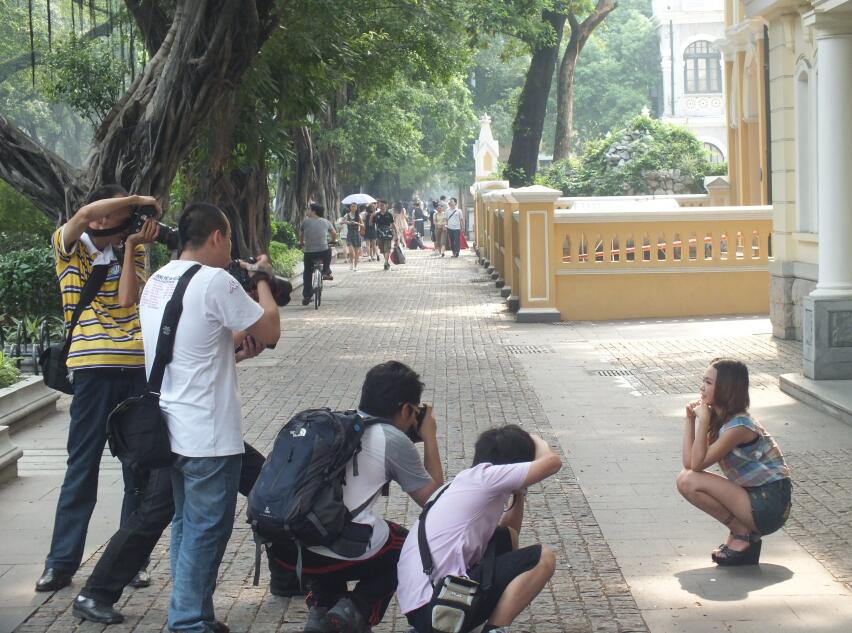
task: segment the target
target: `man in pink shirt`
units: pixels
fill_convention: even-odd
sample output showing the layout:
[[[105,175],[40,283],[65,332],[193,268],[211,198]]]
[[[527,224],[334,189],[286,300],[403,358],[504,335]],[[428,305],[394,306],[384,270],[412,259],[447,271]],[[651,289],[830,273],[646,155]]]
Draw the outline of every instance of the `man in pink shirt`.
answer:
[[[550,579],[555,569],[555,556],[551,550],[540,544],[517,549],[523,514],[526,488],[558,472],[562,465],[559,457],[540,437],[530,435],[515,424],[485,431],[477,440],[472,468],[460,472],[428,511],[425,529],[433,564],[431,576],[425,574],[418,542],[419,521],[413,525],[403,546],[398,565],[398,585],[397,596],[401,610],[418,633],[432,633],[432,605],[434,584],[447,575],[465,576],[481,583],[482,571],[481,561],[490,542],[494,541],[495,556],[493,578],[466,630],[471,630],[484,623],[483,632],[502,631],[525,609]],[[511,497],[511,504],[504,510]]]

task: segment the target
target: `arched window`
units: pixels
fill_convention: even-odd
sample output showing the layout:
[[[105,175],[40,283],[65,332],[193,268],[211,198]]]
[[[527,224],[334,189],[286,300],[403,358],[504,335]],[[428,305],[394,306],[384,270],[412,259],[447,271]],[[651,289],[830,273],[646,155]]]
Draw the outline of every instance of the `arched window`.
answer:
[[[710,163],[715,164],[720,164],[725,162],[724,154],[722,153],[721,149],[714,144],[709,142],[703,142],[704,149],[709,153],[709,159]]]
[[[686,93],[718,93],[722,92],[721,73],[721,53],[708,41],[702,40],[689,44],[684,53],[684,84]]]

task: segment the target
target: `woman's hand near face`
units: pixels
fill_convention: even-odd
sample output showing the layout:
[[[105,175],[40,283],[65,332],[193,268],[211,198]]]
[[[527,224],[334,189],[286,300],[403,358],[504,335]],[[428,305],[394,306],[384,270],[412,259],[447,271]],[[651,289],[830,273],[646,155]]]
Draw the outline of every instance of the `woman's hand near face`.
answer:
[[[701,405],[701,399],[696,400],[691,402],[686,405],[685,410],[686,417],[689,422],[694,422],[696,418],[695,410]]]
[[[693,409],[694,416],[698,419],[699,423],[705,425],[709,424],[711,411],[709,405],[703,402]]]

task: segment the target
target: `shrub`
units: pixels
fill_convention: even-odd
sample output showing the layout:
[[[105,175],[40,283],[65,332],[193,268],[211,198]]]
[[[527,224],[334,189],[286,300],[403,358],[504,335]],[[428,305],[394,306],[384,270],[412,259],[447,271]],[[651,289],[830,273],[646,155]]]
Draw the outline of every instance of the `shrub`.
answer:
[[[44,246],[8,252],[0,255],[0,304],[7,315],[11,317],[22,318],[29,315],[55,315],[61,312],[61,299],[55,272],[55,266],[51,247]]]
[[[579,157],[557,162],[542,170],[537,179],[538,183],[559,189],[567,196],[605,196],[654,193],[654,185],[648,182],[650,175],[677,171],[686,183],[691,183],[683,193],[703,192],[703,177],[717,169],[709,163],[708,155],[702,144],[692,132],[685,128],[639,115],[631,120],[625,129],[617,131],[605,138],[588,142]],[[620,160],[619,156],[628,156],[627,160]]]
[[[280,242],[275,241],[271,241],[269,247],[269,256],[272,263],[275,274],[288,278],[292,276],[294,267],[303,258],[303,254],[301,250],[295,248],[291,248]]]
[[[298,242],[298,236],[296,230],[289,222],[285,221],[271,220],[271,240],[280,243],[289,248],[294,248]]]
[[[0,349],[0,388],[5,388],[15,383],[20,377],[20,372],[15,363],[14,359],[5,355],[2,349]]]

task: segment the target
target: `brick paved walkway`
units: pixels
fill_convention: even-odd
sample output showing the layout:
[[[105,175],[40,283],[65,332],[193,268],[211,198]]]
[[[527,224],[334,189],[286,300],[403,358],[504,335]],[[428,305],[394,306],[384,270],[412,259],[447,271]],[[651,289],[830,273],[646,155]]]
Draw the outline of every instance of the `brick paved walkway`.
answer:
[[[469,465],[476,434],[491,426],[514,421],[540,434],[556,448],[554,432],[518,360],[503,344],[501,332],[508,323],[492,284],[485,283],[470,254],[457,260],[433,258],[426,253],[414,253],[406,265],[386,272],[368,261],[357,274],[336,273],[338,280],[327,285],[321,310],[297,306],[283,309],[283,338],[278,348],[240,366],[247,440],[262,450],[268,449],[278,429],[296,410],[317,405],[345,408],[355,405],[366,369],[378,362],[395,357],[419,370],[426,384],[425,401],[434,402],[445,466],[450,475]],[[583,494],[567,463],[559,475],[530,491],[523,541],[540,540],[556,550],[558,571],[547,589],[524,615],[517,628],[542,633],[577,633],[589,631],[636,632],[648,630]],[[272,597],[267,590],[265,573],[258,589],[251,586],[253,547],[250,531],[243,521],[244,501],[240,501],[234,534],[225,555],[215,599],[217,615],[235,631],[276,632],[301,630],[305,610],[300,601]],[[144,590],[128,590],[118,606],[127,617],[125,624],[109,627],[110,633],[163,631],[168,600],[168,538],[164,538],[154,553],[152,563],[153,586]],[[106,627],[76,621],[70,614],[70,602],[90,571],[96,556],[79,571],[73,587],[59,592],[16,630],[20,633],[66,633],[70,631],[101,631]],[[386,514],[409,525],[416,511],[412,503],[396,487],[387,500]],[[378,632],[402,631],[408,628],[393,604]]]

